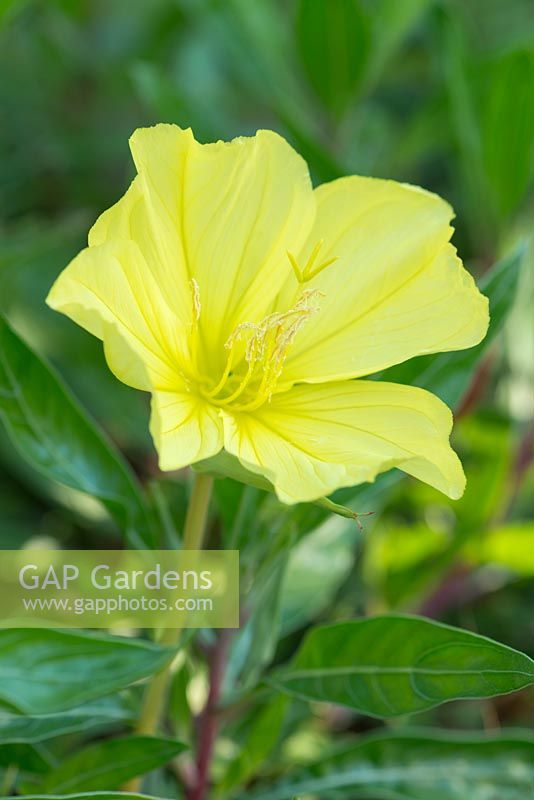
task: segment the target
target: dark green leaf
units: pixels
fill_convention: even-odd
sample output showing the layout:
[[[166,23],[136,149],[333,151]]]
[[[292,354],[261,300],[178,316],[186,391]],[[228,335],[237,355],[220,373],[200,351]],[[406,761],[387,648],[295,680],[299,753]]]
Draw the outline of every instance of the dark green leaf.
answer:
[[[131,546],[146,547],[155,545],[139,487],[128,465],[89,418],[55,372],[39,358],[0,317],[0,415],[14,444],[28,462],[47,477],[91,495],[101,501],[126,535]]]
[[[369,46],[368,21],[357,0],[337,0],[333,2],[324,2],[324,0],[300,0],[297,19],[297,33],[299,49],[304,66],[311,83],[325,105],[336,112],[342,112],[355,93],[365,69]]]
[[[44,787],[49,793],[56,793],[68,794],[74,791],[95,791],[118,788],[126,781],[136,776],[141,775],[166,763],[185,749],[185,745],[175,740],[148,736],[133,736],[126,738],[113,739],[96,743],[80,751],[63,761],[61,765],[45,778]]]
[[[85,633],[39,629],[0,629],[0,703],[29,714],[49,714],[72,708],[120,689],[159,670],[172,657],[172,651],[142,641],[116,637],[100,636]]]
[[[244,784],[255,772],[274,748],[280,736],[289,700],[287,696],[280,695],[275,698],[269,699],[263,708],[254,711],[250,725],[246,727],[242,747],[230,763],[219,788],[222,792],[227,792],[237,786]]]
[[[533,154],[534,104],[534,52],[525,51],[510,52],[487,70],[486,101],[484,105],[484,117],[482,122],[483,156],[499,213],[504,216],[515,210],[530,182],[534,163]]]
[[[372,716],[385,718],[420,711],[454,699],[484,698],[514,691],[534,683],[534,662],[526,655],[484,637],[419,617],[391,615],[321,626],[310,631],[291,663],[273,675],[268,682],[279,689],[304,699],[341,704]]]
[[[31,745],[11,743],[0,743],[0,768],[8,768],[14,765],[24,773],[46,773],[54,763],[47,752],[42,748]]]
[[[24,795],[25,800],[159,800],[151,796],[138,794],[106,791],[97,791],[95,792],[85,792],[81,793],[77,792],[73,794],[63,795],[38,794]],[[14,798],[4,798],[1,800],[18,800]]]
[[[448,97],[449,125],[457,148],[456,179],[460,184],[461,214],[468,218],[472,238],[492,252],[497,245],[497,230],[496,221],[493,217],[493,211],[487,176],[483,166],[479,115],[477,106],[476,85],[473,76],[476,65],[467,30],[463,27],[461,16],[455,13],[451,7],[444,6],[440,17],[442,38],[440,42],[441,64]]]
[[[296,797],[347,798],[351,800],[481,800],[524,800],[531,795],[534,782],[534,736],[530,733],[512,733],[493,738],[462,734],[439,733],[430,729],[404,733],[373,735],[354,745],[307,767],[294,770],[276,784],[246,792],[246,800],[292,800]]]
[[[269,554],[255,575],[253,590],[245,600],[247,616],[233,643],[231,660],[227,671],[239,673],[242,684],[250,686],[257,682],[263,668],[273,657],[279,636],[281,592],[289,554],[289,547],[282,544],[278,552]]]
[[[132,718],[133,712],[116,696],[99,701],[56,714],[29,715],[14,714],[0,710],[0,747],[9,744],[34,744],[56,737],[77,732],[86,732],[105,727],[123,724],[128,720]]]
[[[424,13],[432,5],[432,0],[404,0],[400,2],[396,0],[373,0],[371,11],[373,43],[369,56],[369,66],[370,78],[376,80],[384,68],[395,55],[402,45],[407,36],[417,24]]]
[[[342,520],[332,520],[330,524],[323,525],[302,538],[291,551],[284,581],[281,610],[282,618],[281,622],[282,632],[286,635],[297,629],[321,613],[333,599],[337,590],[342,582],[348,575],[354,563],[356,543],[361,540],[361,535],[355,526],[344,524]],[[327,563],[329,568],[324,570]]]

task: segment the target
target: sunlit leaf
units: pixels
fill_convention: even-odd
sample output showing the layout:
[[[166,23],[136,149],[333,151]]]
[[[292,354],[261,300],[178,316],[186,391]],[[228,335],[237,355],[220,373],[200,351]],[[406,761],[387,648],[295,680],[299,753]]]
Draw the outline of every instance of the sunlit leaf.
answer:
[[[534,575],[534,522],[513,522],[485,532],[481,535],[474,537],[468,542],[463,552],[464,556],[473,563],[500,566],[519,575],[530,576]]]

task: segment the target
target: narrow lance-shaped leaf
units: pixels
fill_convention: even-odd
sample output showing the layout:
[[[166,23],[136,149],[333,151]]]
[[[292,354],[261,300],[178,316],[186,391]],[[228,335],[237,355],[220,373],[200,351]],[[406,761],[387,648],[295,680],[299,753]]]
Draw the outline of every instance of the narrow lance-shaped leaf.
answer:
[[[133,736],[126,738],[120,738],[94,743],[65,760],[44,779],[44,788],[51,794],[69,794],[75,791],[97,791],[111,788],[115,789],[129,779],[147,772],[168,762],[187,747],[177,740],[148,736]]]
[[[74,707],[118,690],[161,669],[173,655],[171,650],[137,640],[63,631],[40,629],[0,629],[0,704],[30,714],[48,714]]]
[[[91,495],[101,501],[118,525],[125,533],[130,545],[143,548],[156,545],[140,489],[127,463],[87,415],[56,373],[30,349],[0,316],[0,416],[13,443],[28,462],[47,477]]]
[[[310,631],[291,663],[273,674],[268,680],[274,687],[304,699],[337,703],[369,715],[384,718],[417,712],[454,699],[483,698],[511,692],[534,683],[534,661],[526,655],[484,637],[419,617],[389,615],[316,627]]]
[[[274,748],[281,735],[283,724],[290,698],[279,694],[276,698],[269,698],[263,707],[252,711],[250,724],[246,729],[242,740],[243,746],[238,749],[235,756],[230,762],[218,788],[225,793],[237,786],[242,785],[251,777],[269,755]]]
[[[298,6],[296,28],[297,41],[303,64],[312,85],[324,104],[337,113],[342,113],[358,87],[364,73],[368,55],[369,45],[368,21],[357,0],[338,0],[334,2],[326,3],[321,0],[301,0]]]
[[[246,800],[290,800],[296,797],[346,798],[352,800],[465,800],[522,800],[531,797],[534,784],[534,736],[530,733],[516,732],[492,738],[465,734],[440,733],[430,729],[410,732],[372,735],[334,755],[327,757],[304,768],[297,768],[273,785],[256,788],[246,794]],[[245,800],[243,794],[238,800]]]
[[[81,731],[86,732],[119,725],[123,726],[134,717],[133,709],[129,708],[122,700],[120,695],[116,695],[59,713],[35,715],[29,714],[16,714],[0,710],[0,752],[6,745],[23,744],[35,744],[57,737]]]
[[[159,798],[143,794],[103,791],[96,792],[81,792],[71,793],[67,795],[34,794],[28,795],[24,795],[25,800],[64,800],[93,800],[159,800]],[[14,797],[10,798],[2,798],[2,800],[18,800]]]

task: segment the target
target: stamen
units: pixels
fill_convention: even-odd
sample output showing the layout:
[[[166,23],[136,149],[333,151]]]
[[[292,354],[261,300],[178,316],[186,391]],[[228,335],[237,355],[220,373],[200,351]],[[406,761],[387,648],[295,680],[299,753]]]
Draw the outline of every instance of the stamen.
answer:
[[[230,374],[234,360],[235,352],[232,348],[227,358],[227,359],[224,371],[219,382],[213,389],[206,393],[206,397],[214,397],[221,391],[225,384]]]
[[[286,312],[272,312],[259,323],[244,322],[237,326],[227,341],[225,346],[230,352],[224,372],[217,385],[206,395],[219,406],[231,406],[235,411],[247,411],[254,410],[270,400],[283,369],[288,350],[299,330],[309,317],[320,309],[313,303],[322,293],[317,290],[305,290],[293,308]],[[237,346],[241,341],[245,343],[244,359],[247,364],[246,372],[233,392],[228,396],[218,397],[226,385],[236,359]],[[244,402],[235,403],[239,398],[243,398]],[[251,386],[258,381],[254,390]]]
[[[197,327],[201,312],[200,291],[199,285],[195,278],[191,278],[190,283],[192,298],[192,322],[191,326],[193,331]]]
[[[202,383],[206,381],[201,376],[198,366],[199,362],[199,340],[198,331],[201,312],[200,290],[199,285],[195,278],[191,278],[189,284],[191,290],[192,306],[192,313],[189,334],[190,370],[195,381]]]

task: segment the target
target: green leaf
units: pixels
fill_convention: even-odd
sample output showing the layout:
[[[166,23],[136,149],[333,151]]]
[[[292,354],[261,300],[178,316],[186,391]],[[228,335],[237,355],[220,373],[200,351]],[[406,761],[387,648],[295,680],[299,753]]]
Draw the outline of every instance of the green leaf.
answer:
[[[459,201],[463,207],[460,212],[468,225],[470,235],[476,246],[492,251],[497,245],[498,237],[496,221],[493,217],[492,201],[488,179],[483,163],[480,124],[474,78],[478,67],[471,44],[467,29],[462,23],[462,16],[455,13],[452,7],[444,6],[438,17],[440,64],[443,71],[442,79],[447,92],[448,106],[448,121],[457,151],[455,180],[459,183]]]
[[[118,690],[161,669],[172,656],[172,651],[138,640],[76,632],[39,629],[0,629],[0,703],[29,714],[49,714],[75,707]]]
[[[7,742],[0,745],[0,768],[8,768],[15,764],[19,770],[24,773],[46,773],[54,763],[49,754],[43,749],[32,745],[11,743]]]
[[[119,787],[131,778],[141,775],[166,763],[186,748],[185,744],[172,739],[144,736],[132,736],[125,738],[120,738],[99,742],[88,747],[65,759],[59,767],[46,776],[43,787],[50,793],[61,793],[66,794],[76,791],[96,791]]]
[[[133,717],[133,712],[117,697],[104,698],[105,702],[99,701],[56,714],[30,715],[14,714],[0,710],[0,748],[8,744],[35,744],[57,737],[78,732],[86,732],[123,723]]]
[[[296,29],[300,54],[306,72],[317,94],[326,106],[336,112],[343,112],[353,96],[364,74],[369,48],[368,21],[357,0],[338,0],[328,3],[323,0],[300,0],[298,8]]]
[[[490,312],[490,324],[487,335],[479,345],[463,351],[416,357],[400,365],[391,367],[380,374],[379,378],[382,380],[419,386],[434,392],[451,407],[456,406],[469,386],[480,358],[499,332],[513,304],[515,298],[525,247],[521,246],[515,252],[498,262],[480,283],[480,290],[489,298]]]
[[[400,2],[396,0],[373,0],[370,11],[371,11],[373,42],[369,57],[369,78],[375,82],[380,76],[383,70],[400,49],[406,38],[432,4],[432,0],[404,0]]]
[[[272,785],[247,792],[245,800],[291,800],[295,797],[348,798],[353,800],[468,800],[524,800],[531,795],[534,782],[534,736],[530,733],[517,732],[492,738],[466,734],[440,733],[430,729],[396,734],[381,734],[368,736],[358,743],[307,767],[294,770],[281,780]]]
[[[36,794],[24,795],[25,800],[159,800],[151,796],[138,794],[107,791],[98,791],[94,792],[87,792],[64,795]],[[14,797],[12,798],[2,798],[2,800],[18,800]]]
[[[281,609],[283,634],[287,635],[319,615],[333,599],[336,592],[353,567],[357,542],[361,541],[361,535],[355,527],[347,524],[338,519],[329,519],[326,523],[301,539],[291,551],[283,585]]]
[[[280,630],[280,612],[281,592],[290,548],[282,544],[278,550],[268,555],[255,573],[253,591],[245,598],[246,618],[234,640],[227,672],[229,676],[239,674],[242,686],[252,686],[257,682],[264,666],[271,661],[276,649]]]
[[[262,708],[254,710],[250,724],[246,726],[242,740],[242,746],[229,764],[225,774],[218,788],[225,793],[237,786],[245,784],[248,780],[264,762],[274,748],[280,736],[289,700],[288,696],[280,695],[278,697],[270,698]]]
[[[516,574],[529,577],[534,575],[534,522],[525,521],[512,523],[488,531],[484,530],[483,535],[472,537],[467,543],[462,554],[470,563],[500,566]]]
[[[56,762],[41,744],[47,740],[80,732],[85,734],[120,724],[131,718],[132,712],[117,695],[60,714],[32,715],[17,715],[0,711],[0,766],[7,767],[16,764],[23,773],[47,773]]]
[[[534,163],[532,143],[532,131],[534,127],[534,52],[520,50],[509,53],[485,70],[487,82],[485,89],[484,117],[482,121],[483,157],[500,215],[505,216],[516,209],[524,194],[532,177]]]
[[[423,600],[421,594],[428,584],[436,581],[435,572],[440,564],[445,563],[444,570],[450,563],[446,557],[454,546],[455,541],[448,530],[436,530],[423,522],[409,525],[385,519],[374,528],[372,534],[367,540],[363,555],[363,574],[366,586],[373,595],[380,597],[387,609],[404,609],[417,608]]]
[[[137,547],[149,547],[155,544],[140,489],[127,463],[89,418],[56,373],[38,357],[8,325],[0,316],[0,415],[11,439],[24,458],[36,469],[49,478],[86,493],[100,500],[125,534],[130,544]]]
[[[267,681],[274,687],[304,699],[337,703],[372,716],[385,718],[424,710],[454,699],[484,698],[511,692],[534,683],[534,662],[526,655],[484,637],[419,617],[390,615],[316,627],[309,632],[291,663],[272,675]]]

